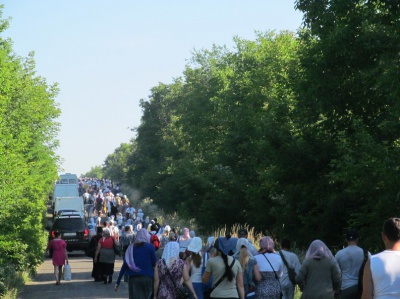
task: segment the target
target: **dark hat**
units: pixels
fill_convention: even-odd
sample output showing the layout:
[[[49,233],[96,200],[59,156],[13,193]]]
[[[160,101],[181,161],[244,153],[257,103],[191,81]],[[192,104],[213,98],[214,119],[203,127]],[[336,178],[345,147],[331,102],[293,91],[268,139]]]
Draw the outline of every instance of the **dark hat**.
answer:
[[[248,235],[248,231],[244,228],[240,228],[242,229],[239,229],[238,234],[239,237],[246,236]]]
[[[356,230],[352,229],[351,229],[347,232],[346,237],[346,239],[349,241],[357,240],[359,237],[358,232]]]
[[[97,232],[98,234],[102,234],[103,230],[103,228],[99,226],[97,228]]]

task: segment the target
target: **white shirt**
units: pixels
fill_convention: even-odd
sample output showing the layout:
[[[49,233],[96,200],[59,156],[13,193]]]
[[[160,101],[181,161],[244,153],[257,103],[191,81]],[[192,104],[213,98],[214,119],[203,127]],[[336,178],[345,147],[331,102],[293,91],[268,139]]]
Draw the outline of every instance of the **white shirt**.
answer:
[[[279,254],[271,253],[266,253],[262,254],[259,254],[253,257],[257,260],[258,267],[260,272],[271,272],[274,270],[277,273],[278,277],[281,277],[283,272],[283,262]],[[271,264],[271,265],[268,263],[267,258]],[[272,264],[273,269],[271,267]]]
[[[199,267],[197,269],[196,267],[193,262],[194,261],[191,261],[190,266],[191,267],[190,270],[191,275],[190,278],[191,282],[197,283],[201,283],[202,281],[202,275],[203,259],[202,260]]]
[[[370,266],[371,270],[374,289],[374,299],[396,299],[400,298],[400,251],[386,250],[382,252],[372,256],[370,260]]]

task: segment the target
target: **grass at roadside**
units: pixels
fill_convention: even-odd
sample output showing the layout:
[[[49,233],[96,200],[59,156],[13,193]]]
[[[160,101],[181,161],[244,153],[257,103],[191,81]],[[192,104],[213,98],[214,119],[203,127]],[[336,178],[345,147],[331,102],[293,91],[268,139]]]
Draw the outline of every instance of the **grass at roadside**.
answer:
[[[1,279],[0,284],[0,298],[5,299],[17,299],[18,291],[22,289],[26,282],[30,281],[29,275],[27,271],[16,271],[9,265],[5,265],[1,267],[0,274]]]

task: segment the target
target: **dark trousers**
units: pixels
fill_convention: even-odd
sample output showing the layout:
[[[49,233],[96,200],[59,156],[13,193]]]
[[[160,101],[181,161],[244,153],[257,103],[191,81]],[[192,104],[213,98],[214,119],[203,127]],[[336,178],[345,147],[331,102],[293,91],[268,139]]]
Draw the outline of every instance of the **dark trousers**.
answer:
[[[361,294],[360,294],[358,289],[358,285],[356,285],[342,290],[340,294],[340,298],[343,299],[359,299],[361,298]]]

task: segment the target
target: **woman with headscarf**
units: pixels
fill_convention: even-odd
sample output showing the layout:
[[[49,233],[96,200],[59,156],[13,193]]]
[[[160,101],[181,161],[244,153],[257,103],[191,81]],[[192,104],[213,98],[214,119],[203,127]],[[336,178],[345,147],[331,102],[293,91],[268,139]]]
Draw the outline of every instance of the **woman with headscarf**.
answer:
[[[177,287],[181,287],[181,281],[183,277],[183,279],[190,292],[192,293],[194,299],[197,299],[197,296],[193,288],[189,275],[189,269],[185,262],[179,258],[179,244],[176,242],[168,242],[163,252],[162,258],[157,261],[154,272],[154,288],[153,299],[168,299],[175,298],[175,284]]]
[[[170,240],[169,239],[167,236],[162,236],[160,242],[160,246],[158,250],[157,249],[156,254],[157,260],[162,258],[163,250],[164,252],[165,247]]]
[[[94,263],[99,263],[100,272],[101,274],[101,278],[104,282],[104,284],[107,284],[107,277],[108,279],[108,283],[112,283],[112,276],[114,272],[115,255],[114,248],[114,240],[111,236],[110,229],[106,228],[103,231],[103,235],[101,239],[99,239],[95,255]]]
[[[178,239],[179,247],[179,251],[180,253],[184,253],[189,245],[191,240],[190,233],[189,229],[187,228],[183,228],[182,233],[182,234]]]
[[[202,278],[203,264],[204,266],[206,261],[205,259],[205,255],[202,251],[203,245],[201,238],[197,237],[193,237],[187,249],[189,253],[186,263],[190,270],[190,279],[192,283],[194,289],[198,298],[199,299],[203,299],[203,295],[204,291],[203,287]]]
[[[129,246],[125,254],[125,259],[121,268],[115,288],[115,291],[117,291],[122,278],[125,274],[129,276],[128,289],[129,287],[129,299],[146,299],[150,298],[153,289],[154,267],[156,262],[156,258],[154,246],[148,243],[148,234],[147,229],[141,227],[136,236],[135,243],[130,245]]]
[[[228,255],[231,250],[231,245],[228,239],[224,237],[219,237],[215,242],[214,246],[217,251],[217,253],[215,257],[209,259],[206,264],[206,268],[202,279],[203,283],[208,283],[212,274],[213,278],[213,290],[210,294],[211,298],[237,298],[244,299],[245,297],[243,283],[243,273],[239,262],[234,259],[233,257]],[[215,286],[219,281],[219,285]]]
[[[243,271],[243,281],[245,293],[246,297],[247,294],[255,290],[255,285],[253,277],[254,268],[257,267],[258,268],[256,259],[253,256],[250,251],[250,245],[248,240],[244,238],[239,238],[236,245],[236,253],[232,256],[239,261]]]
[[[283,272],[283,261],[279,255],[275,254],[274,249],[274,242],[269,236],[264,236],[260,241],[260,247],[259,254],[254,257],[257,263],[254,267],[254,277],[257,282],[256,287],[255,294],[256,298],[275,299],[280,299],[281,289],[279,278]]]
[[[305,259],[296,278],[296,282],[304,286],[303,292],[301,298],[305,299],[324,298],[328,299],[333,298],[340,292],[341,286],[341,279],[338,265],[333,255],[326,245],[320,240],[316,240],[311,243],[306,254]]]

